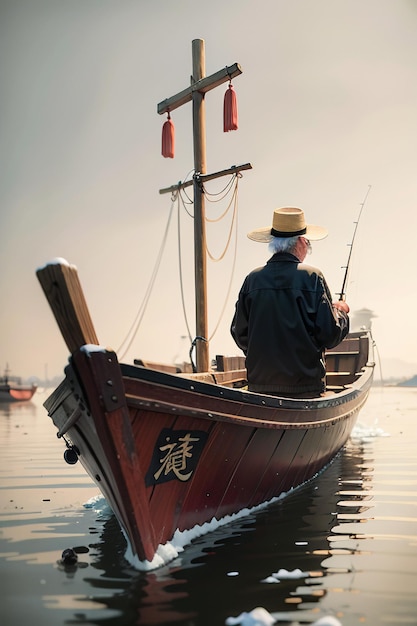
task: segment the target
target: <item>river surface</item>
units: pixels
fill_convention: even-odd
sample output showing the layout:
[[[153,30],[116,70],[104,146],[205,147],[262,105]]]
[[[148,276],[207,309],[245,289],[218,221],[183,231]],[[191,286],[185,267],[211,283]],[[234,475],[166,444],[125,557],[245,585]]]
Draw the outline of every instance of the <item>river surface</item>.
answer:
[[[320,476],[270,507],[193,541],[170,565],[149,573],[136,571],[124,560],[125,541],[111,512],[80,464],[70,466],[63,461],[64,446],[42,405],[48,394],[40,389],[30,403],[0,404],[0,622],[2,626],[89,624],[120,626],[167,624],[181,626],[221,626],[231,619],[262,606],[280,624],[309,624],[324,616],[335,616],[344,626],[417,625],[417,388],[374,387],[347,447]],[[79,559],[75,565],[63,565],[61,558],[64,549],[75,548]]]

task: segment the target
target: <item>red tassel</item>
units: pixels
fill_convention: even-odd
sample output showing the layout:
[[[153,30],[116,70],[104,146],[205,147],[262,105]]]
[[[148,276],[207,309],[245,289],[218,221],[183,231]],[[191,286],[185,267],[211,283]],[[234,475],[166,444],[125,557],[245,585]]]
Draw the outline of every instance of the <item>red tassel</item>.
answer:
[[[237,101],[236,94],[231,83],[230,83],[228,89],[225,94],[224,99],[224,132],[238,129],[238,118]]]
[[[163,125],[162,134],[162,156],[166,158],[174,158],[175,134],[175,128],[168,111],[168,118]]]

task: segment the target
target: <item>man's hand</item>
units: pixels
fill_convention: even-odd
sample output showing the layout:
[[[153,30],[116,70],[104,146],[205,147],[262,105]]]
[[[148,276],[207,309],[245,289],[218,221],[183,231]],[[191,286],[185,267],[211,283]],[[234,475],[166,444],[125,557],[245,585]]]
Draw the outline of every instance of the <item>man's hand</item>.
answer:
[[[332,303],[333,307],[339,310],[343,311],[347,314],[349,313],[350,309],[350,308],[347,303],[343,300],[339,300]]]

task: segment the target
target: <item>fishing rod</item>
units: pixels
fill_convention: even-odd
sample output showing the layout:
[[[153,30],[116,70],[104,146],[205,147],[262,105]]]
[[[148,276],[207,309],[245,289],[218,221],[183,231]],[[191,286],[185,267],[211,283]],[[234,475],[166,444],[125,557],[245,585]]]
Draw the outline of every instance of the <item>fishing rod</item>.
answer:
[[[362,202],[360,206],[360,211],[357,219],[355,223],[355,226],[351,242],[349,243],[350,249],[346,266],[341,266],[345,268],[345,272],[341,290],[338,295],[340,301],[344,301],[346,296],[347,282],[352,252],[357,230],[361,215],[371,189],[371,185],[369,185],[368,189]]]

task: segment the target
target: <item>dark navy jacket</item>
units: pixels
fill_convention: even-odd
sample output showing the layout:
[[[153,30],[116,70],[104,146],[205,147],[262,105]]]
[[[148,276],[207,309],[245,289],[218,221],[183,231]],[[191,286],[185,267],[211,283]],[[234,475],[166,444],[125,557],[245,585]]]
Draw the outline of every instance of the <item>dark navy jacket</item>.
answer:
[[[333,308],[330,291],[320,270],[301,263],[293,254],[277,253],[264,266],[253,271],[247,276],[240,291],[231,328],[232,337],[246,355],[246,362],[249,390],[265,393],[280,394],[321,393],[325,388],[324,349],[337,346],[349,331],[349,318],[345,313]]]

